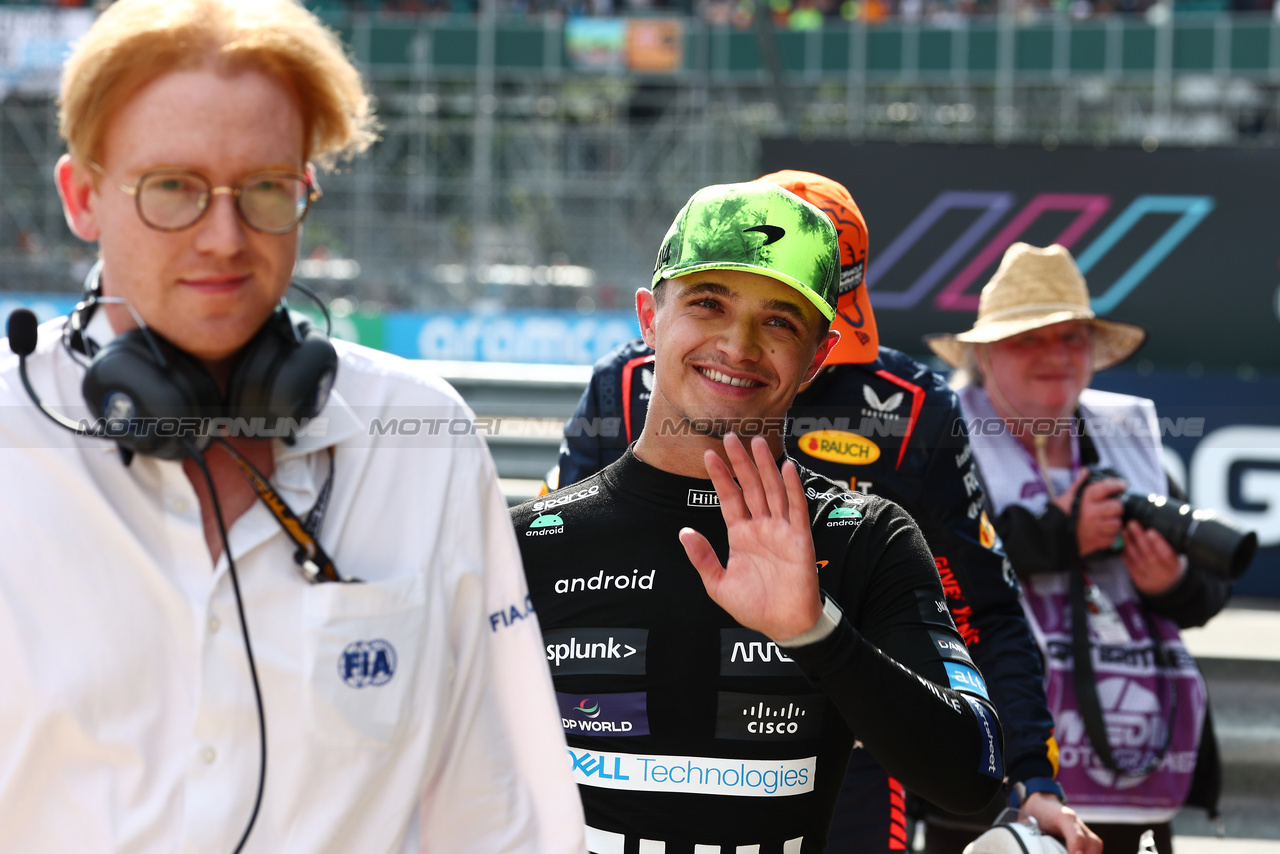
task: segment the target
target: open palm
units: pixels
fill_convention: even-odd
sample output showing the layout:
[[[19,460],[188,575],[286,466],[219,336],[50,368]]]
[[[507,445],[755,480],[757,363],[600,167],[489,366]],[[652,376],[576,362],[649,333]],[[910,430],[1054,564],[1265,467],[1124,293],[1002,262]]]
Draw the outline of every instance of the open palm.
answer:
[[[712,451],[706,451],[705,463],[716,490],[728,531],[729,553],[727,565],[723,567],[705,536],[690,528],[681,529],[680,539],[692,564],[699,572],[710,597],[742,625],[780,641],[800,635],[817,623],[822,608],[807,504],[797,469],[791,461],[786,461],[779,472],[765,439],[754,437],[750,455],[736,434],[727,434],[723,443],[734,472]]]

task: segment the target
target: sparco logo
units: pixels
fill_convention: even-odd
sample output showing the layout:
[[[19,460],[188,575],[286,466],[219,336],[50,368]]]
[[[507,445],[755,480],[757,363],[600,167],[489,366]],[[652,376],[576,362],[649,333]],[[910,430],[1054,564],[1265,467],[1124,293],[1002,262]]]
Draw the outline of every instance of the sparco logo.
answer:
[[[688,491],[687,506],[694,507],[718,507],[720,503],[717,493],[713,490],[705,490],[691,489]]]
[[[647,640],[647,629],[629,629],[583,628],[547,630],[543,634],[547,658],[554,674],[626,674],[639,675],[645,673],[645,652]]]
[[[721,692],[717,696],[718,707],[716,737],[740,740],[797,740],[815,737],[821,732],[822,713],[825,702],[824,695],[774,696]]]
[[[557,579],[554,588],[556,593],[570,593],[583,591],[614,590],[652,590],[657,570],[651,570],[642,576],[639,569],[633,569],[629,575],[625,573],[610,575],[601,570],[596,575],[567,579]]]
[[[532,505],[532,509],[540,513],[593,496],[599,493],[600,487],[597,483],[588,487],[574,491],[568,491],[552,495],[543,500],[537,501]]]

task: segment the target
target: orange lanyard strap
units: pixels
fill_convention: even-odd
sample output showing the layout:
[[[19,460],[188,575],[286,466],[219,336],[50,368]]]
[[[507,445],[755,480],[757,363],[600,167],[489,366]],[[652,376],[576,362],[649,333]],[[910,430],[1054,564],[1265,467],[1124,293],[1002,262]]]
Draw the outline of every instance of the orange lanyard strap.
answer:
[[[261,500],[275,517],[286,534],[298,546],[294,559],[303,577],[310,583],[343,582],[332,561],[315,538],[257,469],[227,442],[220,441],[241,469]],[[332,460],[333,449],[329,448],[329,452]]]

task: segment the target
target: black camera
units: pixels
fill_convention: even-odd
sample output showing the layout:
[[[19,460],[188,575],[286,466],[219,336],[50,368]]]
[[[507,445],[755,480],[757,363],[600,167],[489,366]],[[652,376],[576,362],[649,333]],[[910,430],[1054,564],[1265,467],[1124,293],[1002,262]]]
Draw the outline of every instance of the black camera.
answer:
[[[1157,531],[1178,552],[1224,579],[1234,581],[1243,576],[1254,558],[1258,545],[1256,532],[1245,530],[1212,510],[1194,508],[1189,504],[1155,494],[1146,495],[1125,491],[1116,496],[1123,503],[1123,520],[1135,520],[1144,527]],[[1108,478],[1127,480],[1123,475],[1110,468],[1093,468],[1077,494],[1077,501],[1084,488],[1091,483]]]

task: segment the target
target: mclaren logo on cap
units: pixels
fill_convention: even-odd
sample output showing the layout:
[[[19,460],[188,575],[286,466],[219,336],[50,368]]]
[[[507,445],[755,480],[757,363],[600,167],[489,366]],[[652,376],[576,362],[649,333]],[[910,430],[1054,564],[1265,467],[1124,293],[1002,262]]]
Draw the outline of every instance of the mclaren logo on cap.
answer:
[[[760,245],[767,246],[776,242],[785,236],[785,230],[781,227],[764,224],[744,229],[744,232],[759,232],[765,235],[767,239]]]

